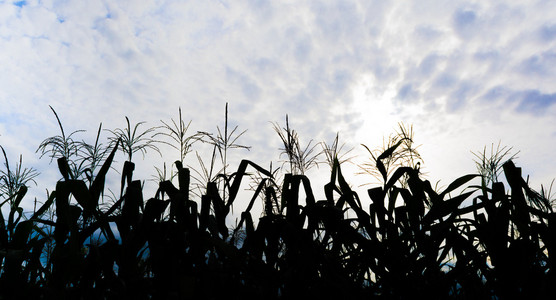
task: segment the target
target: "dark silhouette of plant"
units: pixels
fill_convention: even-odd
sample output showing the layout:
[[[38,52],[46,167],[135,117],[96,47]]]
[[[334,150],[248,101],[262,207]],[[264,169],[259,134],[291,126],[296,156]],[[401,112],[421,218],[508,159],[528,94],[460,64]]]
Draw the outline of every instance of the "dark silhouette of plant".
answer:
[[[387,177],[391,175],[397,168],[406,166],[419,167],[423,160],[417,150],[418,146],[414,148],[413,144],[414,134],[412,126],[407,127],[402,123],[398,123],[398,131],[388,137],[388,142],[383,141],[383,147],[371,151],[366,145],[362,145],[371,156],[371,161],[360,166],[361,172],[357,174],[367,174],[374,177],[381,182],[385,182]],[[402,177],[402,185],[407,179],[407,177]],[[395,149],[390,152],[386,149]]]
[[[236,126],[230,131],[228,127],[228,103],[226,103],[225,108],[224,126],[222,130],[217,125],[217,133],[216,135],[206,132],[199,132],[198,135],[200,141],[207,143],[213,146],[213,151],[209,168],[206,167],[199,155],[197,155],[199,163],[201,168],[201,172],[195,172],[201,176],[196,178],[199,183],[207,185],[211,182],[215,182],[218,178],[223,179],[223,181],[219,188],[223,189],[223,198],[227,200],[230,180],[234,174],[228,174],[227,170],[229,166],[228,163],[228,151],[231,149],[243,149],[250,150],[249,146],[237,144],[237,140],[247,131],[245,130],[234,136],[237,130],[238,126]],[[213,172],[215,167],[216,153],[220,157],[221,168],[215,175]]]
[[[334,164],[334,160],[337,159],[340,165],[346,162],[350,162],[355,156],[347,157],[344,156],[348,155],[353,149],[353,148],[349,150],[344,153],[341,153],[345,144],[338,146],[339,140],[339,133],[337,133],[335,138],[333,142],[329,145],[324,142],[321,142],[322,152],[326,157],[326,162],[330,167],[332,171]]]
[[[127,157],[127,161],[132,162],[133,154],[140,152],[144,157],[148,150],[154,150],[160,154],[160,149],[155,145],[158,141],[154,139],[156,127],[147,128],[145,131],[138,131],[139,127],[146,122],[139,122],[132,126],[128,117],[125,117],[127,126],[124,128],[118,128],[114,130],[108,130],[113,136],[109,138],[113,145],[119,140],[121,143],[121,149]]]
[[[8,159],[7,155],[3,147],[1,145],[0,148],[4,157],[4,168],[0,170],[0,198],[3,198],[5,200],[0,204],[0,208],[6,201],[12,202],[14,199],[14,197],[22,187],[27,187],[30,182],[36,183],[34,179],[40,174],[33,168],[23,168],[22,157],[20,154],[19,161],[16,165],[15,168],[11,168]]]
[[[56,157],[59,167],[68,167],[60,172],[64,178],[78,179],[83,177],[88,179],[89,184],[92,184],[94,178],[92,177],[96,169],[103,161],[108,149],[100,141],[100,136],[102,129],[102,122],[99,126],[94,144],[89,144],[83,140],[79,141],[74,138],[74,134],[85,132],[84,130],[77,130],[72,132],[68,135],[66,135],[59,117],[55,110],[50,105],[50,108],[54,114],[58,123],[60,129],[61,135],[50,137],[42,141],[36,152],[41,152],[41,158],[48,153],[52,161]]]
[[[553,208],[556,204],[556,197],[555,199],[554,194],[552,191],[553,186],[555,179],[553,179],[550,184],[547,190],[544,186],[544,185],[541,184],[541,189],[540,194],[542,198],[548,199],[548,200],[551,204]]]
[[[301,146],[297,132],[289,127],[288,117],[286,114],[286,127],[282,128],[276,123],[273,124],[274,130],[279,136],[285,148],[279,149],[283,151],[280,155],[285,154],[289,160],[283,162],[282,169],[285,163],[289,163],[290,168],[288,173],[304,175],[304,173],[316,165],[318,168],[318,158],[322,152],[314,153],[316,144],[311,147],[312,139],[305,148]]]
[[[484,181],[484,185],[489,186],[493,183],[499,181],[499,176],[501,175],[503,163],[509,160],[515,160],[519,151],[512,154],[513,147],[503,146],[501,149],[499,142],[495,151],[494,149],[494,144],[491,145],[490,154],[487,154],[486,145],[482,152],[471,152],[476,158],[475,163],[479,174],[481,174]]]
[[[146,122],[139,122],[132,126],[128,117],[125,117],[127,126],[124,128],[118,128],[114,130],[108,130],[113,135],[109,139],[112,145],[121,144],[121,151],[127,156],[127,160],[124,163],[121,179],[120,199],[123,195],[126,182],[128,187],[133,181],[133,172],[135,168],[135,164],[132,162],[133,154],[140,152],[144,157],[148,150],[153,150],[162,155],[159,149],[156,145],[159,141],[153,138],[155,137],[157,127],[150,127],[143,131],[139,131],[139,127]],[[119,148],[115,146],[114,149]]]
[[[96,172],[98,167],[101,166],[108,151],[110,147],[105,147],[100,141],[100,137],[102,130],[102,123],[100,123],[95,140],[95,144],[89,144],[84,141],[81,141],[80,146],[78,150],[78,157],[82,160],[84,168],[82,172],[84,173],[88,180],[91,185],[94,180],[94,175]]]
[[[165,131],[159,132],[154,136],[161,135],[170,138],[171,142],[161,141],[164,143],[179,151],[180,157],[179,161],[183,164],[186,156],[188,154],[192,151],[191,148],[194,143],[200,140],[201,134],[197,133],[192,135],[188,135],[187,132],[191,123],[191,120],[186,125],[182,118],[181,106],[179,110],[178,122],[172,119],[171,120],[172,124],[161,121],[163,124],[162,129]]]
[[[216,182],[219,174],[224,174],[224,168],[217,169],[216,163],[217,153],[217,146],[213,146],[213,150],[209,164],[207,166],[198,152],[196,152],[196,155],[199,167],[197,168],[191,168],[194,173],[191,177],[196,181],[194,184],[195,188],[199,191],[199,193],[193,192],[196,196],[200,197],[202,194],[206,193],[206,188],[210,182]]]
[[[235,126],[230,132],[228,126],[228,103],[226,103],[225,110],[225,121],[224,126],[222,131],[217,125],[217,132],[216,136],[213,134],[206,132],[198,132],[201,136],[203,141],[212,145],[213,145],[218,152],[223,169],[223,173],[227,175],[226,168],[228,167],[227,154],[229,149],[244,149],[248,150],[251,148],[249,146],[241,145],[235,142],[247,131],[245,130],[235,136],[234,135],[238,127],[239,126]]]
[[[422,178],[418,163],[408,163],[409,147],[404,136],[379,153],[373,151],[376,172],[382,183],[367,190],[368,204],[353,190],[344,177],[337,149],[337,141],[324,149],[331,160],[330,181],[324,185],[325,199],[315,199],[311,182],[303,173],[286,173],[280,185],[275,182],[276,169],[267,170],[248,160],[243,160],[231,175],[206,170],[208,181],[197,197],[191,191],[191,172],[177,160],[177,182],[162,180],[154,196],[145,201],[140,180],[131,180],[134,170],[130,168],[128,181],[122,180],[122,195],[110,206],[102,208],[99,204],[104,184],[121,142],[117,140],[109,149],[103,162],[92,176],[74,179],[64,173],[70,168],[65,160],[59,160],[59,169],[63,178],[56,183],[56,187],[28,218],[24,218],[21,203],[27,191],[25,183],[13,194],[10,209],[0,212],[0,298],[55,299],[214,299],[233,298],[266,299],[332,298],[353,299],[410,299],[416,296],[435,299],[551,299],[556,296],[551,284],[555,282],[556,232],[556,215],[545,192],[538,193],[531,188],[511,159],[503,163],[501,171],[490,185],[473,183],[482,174],[470,174],[459,177],[441,191],[433,189],[429,181]],[[238,203],[242,181],[254,176],[246,201],[247,207],[236,216],[232,210]],[[258,220],[252,215],[254,204],[261,198],[264,212]],[[287,124],[282,132],[286,142],[294,140],[292,132]],[[239,220],[232,227],[228,226],[227,219],[238,216]],[[214,145],[212,162],[217,161],[220,154]],[[225,190],[218,187],[218,180],[225,183]]]
[[[59,117],[54,109],[50,106],[49,106],[55,116],[59,126],[61,135],[50,137],[42,141],[36,152],[41,152],[41,159],[44,155],[49,154],[51,161],[55,158],[59,160],[65,160],[66,162],[61,165],[68,165],[68,169],[63,171],[62,174],[65,178],[77,179],[83,174],[85,161],[78,161],[80,152],[80,148],[84,145],[79,141],[75,140],[73,136],[78,133],[85,131],[83,130],[77,130],[72,132],[68,135],[66,135]]]
[[[269,166],[268,171],[271,175],[270,178],[266,175],[258,171],[248,175],[252,178],[248,189],[258,194],[263,204],[263,215],[268,215],[279,214],[283,210],[278,201],[281,197],[281,183],[283,183],[283,175],[279,172],[280,168],[273,169],[272,161]],[[258,189],[262,189],[261,190],[257,192]]]

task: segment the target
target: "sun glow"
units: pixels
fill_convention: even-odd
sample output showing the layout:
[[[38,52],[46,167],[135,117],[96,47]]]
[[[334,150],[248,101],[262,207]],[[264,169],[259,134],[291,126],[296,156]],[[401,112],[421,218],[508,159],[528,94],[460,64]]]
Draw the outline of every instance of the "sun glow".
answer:
[[[396,91],[395,84],[389,84],[385,87],[381,87],[376,84],[374,76],[367,75],[361,78],[353,90],[353,108],[358,116],[358,120],[361,124],[355,135],[356,141],[373,147],[381,145],[383,137],[387,137],[397,126],[398,122],[402,121],[397,113],[393,100],[397,93]]]

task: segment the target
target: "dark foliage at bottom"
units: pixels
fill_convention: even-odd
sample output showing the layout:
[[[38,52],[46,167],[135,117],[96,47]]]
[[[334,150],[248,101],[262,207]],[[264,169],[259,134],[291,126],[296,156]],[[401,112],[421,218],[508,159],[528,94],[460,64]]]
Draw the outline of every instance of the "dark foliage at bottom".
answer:
[[[24,218],[20,204],[28,189],[24,186],[9,198],[10,209],[5,216],[0,213],[0,299],[294,299],[336,298],[343,299],[412,299],[418,296],[427,299],[546,299],[555,298],[556,216],[546,197],[532,190],[522,177],[521,170],[510,161],[503,165],[507,183],[496,182],[491,185],[468,186],[462,193],[454,194],[479,175],[468,175],[458,178],[443,191],[435,191],[429,182],[420,178],[418,168],[400,167],[388,178],[381,161],[393,152],[389,148],[377,160],[377,168],[384,178],[384,185],[367,190],[370,204],[367,208],[343,178],[337,159],[333,165],[329,183],[324,186],[326,200],[315,200],[309,179],[302,175],[287,174],[280,186],[275,183],[270,172],[244,159],[235,173],[219,177],[220,183],[210,181],[200,199],[190,199],[190,172],[178,162],[177,185],[170,181],[162,181],[154,197],[144,201],[141,182],[132,180],[133,163],[127,161],[122,174],[122,197],[106,209],[99,205],[106,176],[113,159],[117,144],[91,183],[70,178],[65,173],[69,168],[64,157],[57,161],[63,176],[50,196],[30,217]],[[241,212],[239,223],[231,228],[226,223],[248,170],[262,175],[245,211]],[[263,201],[264,215],[255,223],[251,211],[256,201]]]

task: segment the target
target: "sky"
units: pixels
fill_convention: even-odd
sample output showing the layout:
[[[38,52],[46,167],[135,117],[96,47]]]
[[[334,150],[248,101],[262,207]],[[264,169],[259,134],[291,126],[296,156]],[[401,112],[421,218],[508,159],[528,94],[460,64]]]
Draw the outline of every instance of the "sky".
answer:
[[[202,131],[213,132],[223,127],[225,103],[229,103],[229,126],[248,131],[237,141],[251,150],[235,149],[230,157],[232,168],[244,157],[266,167],[271,161],[280,166],[280,141],[273,129],[272,122],[284,125],[286,115],[303,143],[326,141],[330,144],[338,131],[346,149],[353,148],[354,163],[366,163],[369,159],[361,143],[373,149],[381,146],[384,138],[395,131],[399,122],[412,125],[428,179],[445,186],[458,177],[475,171],[473,152],[499,143],[520,152],[516,161],[535,188],[548,185],[556,176],[554,154],[556,143],[556,1],[143,1],[0,1],[0,141],[13,165],[22,154],[24,166],[33,167],[41,172],[30,192],[41,200],[60,177],[55,163],[35,152],[42,139],[59,134],[58,125],[49,105],[57,111],[66,132],[84,129],[75,136],[93,144],[99,123],[106,129],[123,128],[127,115],[132,123],[146,122],[141,128],[156,126],[177,118],[181,106],[184,122],[191,122],[190,132]],[[165,161],[169,165],[178,158],[174,150],[161,144],[162,157],[151,151],[144,157],[136,154],[137,179],[148,180]],[[345,174],[350,182],[373,182],[374,178],[354,175],[354,168]],[[327,166],[320,166],[313,176],[326,178]],[[185,159],[192,166],[197,166],[196,156],[192,154]],[[199,145],[200,156],[207,157],[206,149]],[[323,187],[315,182],[313,189],[319,193]]]

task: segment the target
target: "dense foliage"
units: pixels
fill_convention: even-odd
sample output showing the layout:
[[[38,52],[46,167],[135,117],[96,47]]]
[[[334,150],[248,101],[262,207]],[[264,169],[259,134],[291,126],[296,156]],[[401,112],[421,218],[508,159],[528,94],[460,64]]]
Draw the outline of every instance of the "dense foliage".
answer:
[[[166,125],[168,136],[176,138],[181,159],[175,162],[176,174],[168,180],[162,176],[157,193],[145,201],[141,182],[133,179],[132,153],[155,147],[139,130],[127,121],[127,129],[114,131],[113,143],[97,152],[98,141],[88,149],[63,134],[40,145],[44,154],[51,150],[62,176],[46,200],[26,217],[21,206],[33,169],[17,185],[1,190],[6,215],[0,214],[0,298],[92,299],[232,299],[249,297],[256,299],[329,298],[352,299],[412,299],[418,296],[431,299],[461,299],[554,298],[556,243],[556,216],[546,196],[531,189],[512,160],[502,163],[505,182],[491,182],[478,175],[464,175],[439,192],[419,173],[419,164],[385,166],[408,139],[399,139],[374,156],[374,168],[384,184],[368,189],[369,207],[364,207],[359,196],[344,179],[337,153],[327,152],[331,168],[329,181],[324,187],[325,199],[315,199],[309,178],[301,172],[287,173],[278,181],[276,173],[244,159],[232,174],[229,167],[214,176],[206,167],[195,178],[182,163],[191,143],[204,138],[214,143],[213,158],[220,157],[226,167],[226,150],[238,146],[226,127],[216,137],[204,132],[186,138],[181,120]],[[121,193],[109,206],[102,205],[104,185],[118,149],[126,151],[127,158],[121,173]],[[296,158],[306,163],[313,148],[299,146],[294,132],[287,126],[280,135],[293,170]],[[227,220],[238,200],[242,183],[255,179],[256,184],[245,201],[249,202],[236,225],[228,226]],[[204,175],[207,181],[197,195],[193,193],[193,179]],[[257,222],[251,211],[256,201],[262,201],[264,212]],[[9,183],[8,170],[1,175],[3,188]],[[75,149],[88,150],[90,157]],[[298,171],[308,166],[296,164]],[[472,185],[473,180],[480,180],[482,184]]]

